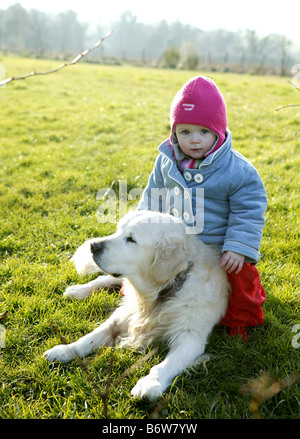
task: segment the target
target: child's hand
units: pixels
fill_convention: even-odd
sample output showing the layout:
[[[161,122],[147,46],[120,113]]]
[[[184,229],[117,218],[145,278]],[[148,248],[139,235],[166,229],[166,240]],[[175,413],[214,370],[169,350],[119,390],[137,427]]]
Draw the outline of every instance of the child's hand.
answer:
[[[224,253],[221,259],[220,268],[222,268],[229,273],[234,272],[232,271],[236,270],[235,274],[238,274],[242,269],[245,257],[243,255],[233,252],[229,251]]]

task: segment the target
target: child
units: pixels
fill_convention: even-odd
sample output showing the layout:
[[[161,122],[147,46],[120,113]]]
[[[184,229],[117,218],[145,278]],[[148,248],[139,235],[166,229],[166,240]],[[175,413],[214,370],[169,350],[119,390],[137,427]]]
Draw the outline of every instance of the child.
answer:
[[[157,158],[147,186],[141,198],[138,209],[161,210],[183,218],[187,225],[192,227],[192,233],[197,233],[203,243],[216,245],[222,254],[219,266],[228,273],[231,291],[227,313],[220,323],[227,326],[229,335],[239,335],[245,342],[247,338],[247,326],[262,325],[264,316],[261,306],[267,297],[260,282],[259,273],[255,266],[260,257],[259,248],[261,243],[267,199],[263,183],[257,171],[249,161],[240,154],[232,149],[231,134],[227,127],[226,105],[223,97],[214,82],[206,77],[199,76],[190,80],[176,95],[171,106],[170,116],[171,128],[170,137],[159,146],[160,153]]]

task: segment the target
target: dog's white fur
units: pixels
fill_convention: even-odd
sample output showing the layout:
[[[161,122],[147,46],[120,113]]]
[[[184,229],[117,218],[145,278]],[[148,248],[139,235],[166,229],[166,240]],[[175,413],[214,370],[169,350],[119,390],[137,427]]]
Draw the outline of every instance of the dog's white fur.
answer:
[[[120,345],[142,348],[159,339],[166,339],[171,347],[164,361],[153,367],[148,375],[140,379],[132,390],[132,396],[153,398],[159,397],[172,382],[173,378],[203,354],[209,334],[225,313],[227,306],[229,286],[226,273],[219,268],[220,255],[212,248],[204,244],[194,234],[186,234],[185,225],[171,216],[153,212],[139,211],[127,215],[120,222],[116,233],[106,238],[98,238],[88,241],[78,249],[73,258],[76,268],[80,273],[85,274],[101,270],[109,275],[101,276],[85,285],[70,286],[65,292],[66,296],[82,299],[92,293],[96,288],[125,283],[125,295],[122,302],[109,319],[92,332],[73,343],[66,345],[59,345],[45,352],[44,356],[50,361],[58,360],[66,363],[77,356],[81,358],[89,354],[99,346],[114,344],[117,337]],[[179,291],[164,300],[159,300],[159,292],[174,281],[177,274],[187,268],[188,261],[193,261],[193,266]],[[92,256],[91,245],[95,244]],[[118,275],[118,280],[109,274]],[[94,251],[98,244],[100,251]]]

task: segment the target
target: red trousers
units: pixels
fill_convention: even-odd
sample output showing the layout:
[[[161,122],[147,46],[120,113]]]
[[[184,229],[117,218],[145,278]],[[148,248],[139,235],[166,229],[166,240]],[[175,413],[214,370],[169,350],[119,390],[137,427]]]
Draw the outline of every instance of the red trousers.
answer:
[[[231,327],[244,326],[254,326],[263,324],[264,318],[264,314],[261,306],[266,299],[266,292],[261,284],[258,269],[253,265],[245,262],[240,273],[237,276],[234,272],[228,274],[228,279],[231,286],[231,292],[227,311],[224,317],[219,324]]]

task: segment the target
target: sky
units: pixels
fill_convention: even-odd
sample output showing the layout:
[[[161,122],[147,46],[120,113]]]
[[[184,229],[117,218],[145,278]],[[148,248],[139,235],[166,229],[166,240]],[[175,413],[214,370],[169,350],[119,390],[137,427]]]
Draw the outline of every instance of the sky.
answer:
[[[300,32],[299,17],[300,7],[298,2],[294,0],[275,1],[271,0],[211,0],[207,1],[195,0],[105,0],[83,0],[18,0],[25,9],[38,9],[43,11],[56,13],[71,9],[77,13],[80,21],[89,22],[94,25],[100,22],[106,25],[119,18],[123,10],[130,10],[140,23],[155,23],[164,19],[171,23],[177,20],[183,23],[193,25],[205,31],[220,28],[233,31],[244,29],[256,30],[257,34],[262,36],[274,33],[285,35],[296,42],[300,43]],[[0,0],[0,9],[5,9],[18,1],[16,0]]]

